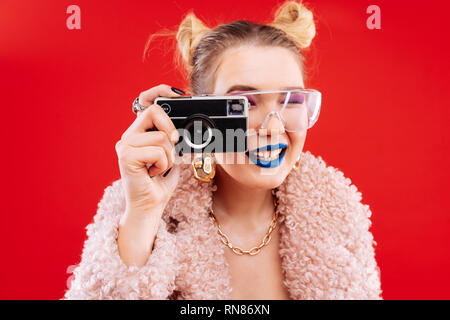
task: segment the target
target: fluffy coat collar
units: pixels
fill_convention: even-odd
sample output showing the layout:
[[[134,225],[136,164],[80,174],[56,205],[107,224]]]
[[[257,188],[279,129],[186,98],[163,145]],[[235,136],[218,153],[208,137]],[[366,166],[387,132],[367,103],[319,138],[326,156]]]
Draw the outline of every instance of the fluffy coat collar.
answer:
[[[291,299],[377,299],[380,294],[379,274],[374,255],[372,234],[369,232],[371,211],[368,206],[361,204],[361,194],[348,178],[345,178],[342,172],[326,164],[320,156],[316,158],[309,151],[302,153],[300,170],[291,172],[275,193],[279,203],[278,207],[280,230],[280,254],[285,278],[284,283],[288,289]],[[209,215],[209,211],[216,186],[212,183],[200,182],[194,178],[190,165],[183,165],[178,186],[164,213],[163,218],[169,227],[176,229],[178,256],[178,270],[175,282],[177,291],[186,299],[231,299],[230,277],[230,270],[224,254],[225,248]]]

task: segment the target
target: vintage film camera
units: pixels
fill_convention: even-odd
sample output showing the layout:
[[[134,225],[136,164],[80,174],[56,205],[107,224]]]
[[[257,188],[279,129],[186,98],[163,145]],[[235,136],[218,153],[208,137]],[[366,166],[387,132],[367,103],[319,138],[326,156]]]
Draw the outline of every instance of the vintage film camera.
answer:
[[[200,96],[185,96],[173,98],[159,97],[155,99],[154,103],[160,105],[171,119],[180,135],[180,139],[176,146],[177,153],[181,150],[183,154],[188,153],[243,152],[247,151],[248,109],[248,99],[244,96],[226,96],[202,95]]]

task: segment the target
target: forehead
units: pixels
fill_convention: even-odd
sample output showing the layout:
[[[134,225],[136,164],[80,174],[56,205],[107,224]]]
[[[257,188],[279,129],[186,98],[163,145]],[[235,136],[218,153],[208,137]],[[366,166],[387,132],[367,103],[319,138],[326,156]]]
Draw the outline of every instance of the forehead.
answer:
[[[303,79],[299,63],[292,52],[285,48],[279,47],[267,47],[246,46],[230,49],[224,52],[215,73],[215,85],[214,92],[219,94],[224,93],[232,86],[237,84],[242,85],[247,85],[261,90],[268,89],[275,89],[294,86],[303,86]]]

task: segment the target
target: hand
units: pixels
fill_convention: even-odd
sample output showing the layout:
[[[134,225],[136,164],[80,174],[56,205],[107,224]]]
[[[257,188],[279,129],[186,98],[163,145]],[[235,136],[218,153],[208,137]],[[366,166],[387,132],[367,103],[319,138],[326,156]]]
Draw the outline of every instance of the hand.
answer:
[[[179,135],[172,121],[161,107],[153,102],[157,97],[176,97],[181,96],[170,89],[169,85],[161,84],[141,93],[139,97],[139,103],[144,106],[149,106],[143,111],[138,113],[137,118],[123,134],[121,138],[116,144],[116,150],[118,157],[121,176],[126,193],[127,213],[137,212],[144,215],[154,212],[162,213],[178,182],[179,174],[177,167],[172,168],[176,157],[174,144],[178,141]],[[161,176],[171,168],[173,169],[166,175]],[[155,127],[158,131],[146,131]]]

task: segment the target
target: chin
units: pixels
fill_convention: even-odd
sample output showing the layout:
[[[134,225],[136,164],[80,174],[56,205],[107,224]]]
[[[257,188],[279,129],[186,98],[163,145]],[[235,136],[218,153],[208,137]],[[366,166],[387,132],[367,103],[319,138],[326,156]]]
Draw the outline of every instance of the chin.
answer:
[[[222,169],[232,178],[237,181],[241,184],[246,186],[250,188],[263,189],[273,189],[277,187],[282,184],[287,176],[291,172],[288,166],[285,162],[283,165],[273,168],[267,168],[259,167],[253,164],[229,165],[223,166]]]

